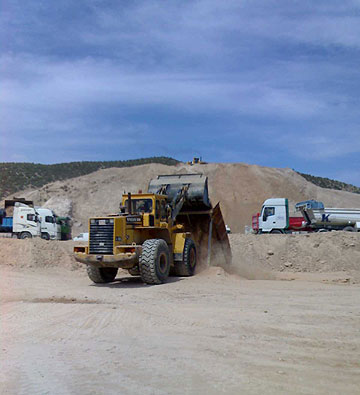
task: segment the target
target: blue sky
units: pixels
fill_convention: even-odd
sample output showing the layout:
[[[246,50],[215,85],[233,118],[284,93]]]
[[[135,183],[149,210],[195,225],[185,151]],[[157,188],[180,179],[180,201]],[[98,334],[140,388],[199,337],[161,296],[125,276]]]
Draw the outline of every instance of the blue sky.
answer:
[[[339,179],[360,186],[360,0],[333,1],[229,0],[168,1],[164,0],[118,1],[77,0],[41,1],[0,0],[0,161],[25,161],[45,163],[84,160],[117,160],[160,155],[186,160],[200,154],[205,160],[220,162],[242,162],[267,166],[288,167],[304,172]]]

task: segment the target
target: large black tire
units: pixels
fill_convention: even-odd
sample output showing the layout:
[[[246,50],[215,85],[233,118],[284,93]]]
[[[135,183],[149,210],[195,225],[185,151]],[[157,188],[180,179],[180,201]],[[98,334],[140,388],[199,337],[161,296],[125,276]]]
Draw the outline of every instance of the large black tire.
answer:
[[[42,239],[50,241],[48,240],[50,240],[50,236],[49,233],[42,233],[41,236]]]
[[[143,281],[148,284],[160,284],[165,282],[169,275],[170,268],[170,264],[169,249],[167,244],[164,240],[160,239],[149,239],[144,242],[142,246],[142,252],[139,261],[139,265],[140,275]]]
[[[283,232],[282,231],[277,229],[274,229],[269,233],[274,234],[283,234]]]
[[[22,232],[20,235],[20,239],[23,239],[32,238],[32,234],[28,232]]]
[[[173,271],[176,276],[191,276],[194,274],[197,261],[195,244],[192,239],[186,238],[184,246],[183,255],[183,262],[175,262]]]
[[[109,267],[108,268],[102,267],[96,267],[88,264],[87,269],[87,273],[89,278],[95,283],[107,283],[112,282],[115,278],[117,274],[118,270],[117,268]]]
[[[343,231],[354,232],[357,230],[352,226],[345,226],[347,227],[343,228]]]

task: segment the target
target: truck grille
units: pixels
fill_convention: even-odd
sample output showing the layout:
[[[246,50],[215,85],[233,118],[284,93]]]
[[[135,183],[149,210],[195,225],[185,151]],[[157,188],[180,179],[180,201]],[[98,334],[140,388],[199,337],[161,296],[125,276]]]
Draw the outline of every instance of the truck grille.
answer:
[[[114,225],[113,220],[108,219],[94,219],[90,220],[89,250],[90,254],[100,254],[113,255],[113,245]]]

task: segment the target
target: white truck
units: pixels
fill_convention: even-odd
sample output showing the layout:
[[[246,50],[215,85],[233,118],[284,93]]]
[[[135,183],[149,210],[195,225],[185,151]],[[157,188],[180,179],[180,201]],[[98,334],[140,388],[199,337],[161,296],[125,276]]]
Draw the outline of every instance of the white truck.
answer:
[[[11,204],[6,205],[6,202],[11,202],[6,200],[5,205],[5,209],[0,209],[0,232],[2,236],[9,237],[13,237],[15,236],[22,239],[30,238],[40,236],[40,224],[38,216],[34,208],[24,203],[20,202],[14,202]]]
[[[252,229],[254,233],[271,233],[275,234],[286,233],[291,233],[295,231],[307,231],[312,229],[306,227],[306,222],[303,217],[290,217],[289,212],[288,198],[272,198],[265,200],[262,206],[261,212],[252,217]]]
[[[36,211],[38,215],[40,224],[41,232],[41,238],[48,240],[61,240],[61,225],[57,223],[56,215],[51,209],[36,207]]]
[[[300,211],[306,221],[306,225],[319,230],[331,230],[356,231],[360,231],[360,208],[326,208],[323,203],[313,200],[308,200],[306,201],[297,203],[295,207],[297,211]]]
[[[325,208],[323,203],[313,200],[309,200],[295,204],[296,211],[301,212],[302,216],[296,217],[290,217],[288,199],[284,198],[272,198],[265,201],[260,212],[252,218],[252,228],[254,233],[279,233],[308,232],[333,230],[356,231],[360,231],[360,209],[350,208]]]

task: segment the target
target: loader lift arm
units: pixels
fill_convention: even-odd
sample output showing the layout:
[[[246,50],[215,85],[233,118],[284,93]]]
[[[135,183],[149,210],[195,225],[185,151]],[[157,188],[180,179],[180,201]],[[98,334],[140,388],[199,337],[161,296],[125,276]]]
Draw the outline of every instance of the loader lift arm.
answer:
[[[178,191],[177,193],[169,204],[169,205],[171,209],[171,220],[174,222],[177,216],[181,210],[185,201],[186,201],[187,197],[187,192],[189,188],[190,184],[184,184]],[[163,184],[156,193],[159,194],[166,195],[169,184]]]
[[[219,205],[213,208],[208,195],[208,184],[207,177],[202,174],[177,174],[173,175],[161,175],[149,182],[148,193],[162,194],[167,196],[167,203],[171,210],[171,217],[172,221],[183,225],[186,230],[192,234],[197,245],[203,253],[200,255],[210,257],[211,250],[216,251],[216,259],[219,260],[219,251],[223,258],[224,262],[231,263],[231,250],[222,215]]]

